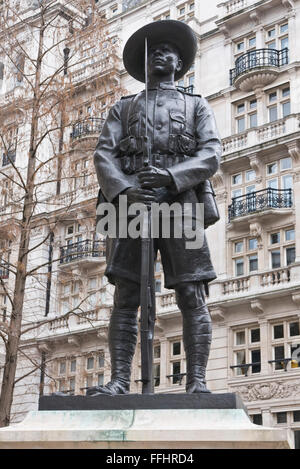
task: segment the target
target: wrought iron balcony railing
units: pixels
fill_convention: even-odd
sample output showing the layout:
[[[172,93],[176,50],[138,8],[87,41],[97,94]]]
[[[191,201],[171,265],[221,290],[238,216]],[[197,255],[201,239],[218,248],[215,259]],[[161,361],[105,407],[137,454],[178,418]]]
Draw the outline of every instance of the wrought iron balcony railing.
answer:
[[[104,123],[104,119],[100,118],[90,117],[80,121],[74,123],[72,128],[72,132],[70,136],[72,140],[74,140],[88,135],[95,134],[99,134],[101,131]]]
[[[66,246],[60,247],[60,264],[65,264],[71,262],[75,260],[79,260],[83,258],[90,258],[101,257],[105,256],[105,241],[99,240],[100,241],[84,240]]]
[[[3,279],[8,279],[9,277],[9,264],[3,261],[1,261],[0,264],[0,278]]]
[[[16,156],[16,151],[14,150],[10,151],[6,152],[8,153],[3,153],[2,160],[2,166],[6,166],[10,164],[15,162]]]
[[[274,209],[284,208],[288,208],[292,207],[292,189],[278,189],[268,188],[259,191],[233,198],[232,203],[228,208],[229,216],[229,222],[234,218],[250,214],[270,208],[276,208]]]
[[[281,50],[263,48],[249,51],[237,58],[235,62],[235,68],[230,70],[230,85],[233,85],[236,78],[241,75],[245,73],[254,69],[260,69],[266,67],[280,67],[284,65],[288,64],[288,47]]]

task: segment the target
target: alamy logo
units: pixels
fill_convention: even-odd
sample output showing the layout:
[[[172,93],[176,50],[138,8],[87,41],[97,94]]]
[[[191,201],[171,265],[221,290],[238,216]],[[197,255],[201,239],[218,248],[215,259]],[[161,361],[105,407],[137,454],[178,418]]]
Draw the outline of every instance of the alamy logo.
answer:
[[[127,195],[120,195],[118,206],[108,202],[99,204],[96,211],[98,220],[96,227],[96,231],[111,238],[129,238],[133,239],[142,238],[185,238],[186,249],[199,249],[203,246],[204,240],[204,203],[190,203],[180,204],[178,201],[171,204],[165,203],[151,203],[151,208],[142,203],[135,203],[127,205]]]

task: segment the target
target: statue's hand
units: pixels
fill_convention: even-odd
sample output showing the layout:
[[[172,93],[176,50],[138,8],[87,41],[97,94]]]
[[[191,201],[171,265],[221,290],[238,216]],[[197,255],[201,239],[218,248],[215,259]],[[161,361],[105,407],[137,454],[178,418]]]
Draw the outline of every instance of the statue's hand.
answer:
[[[169,186],[172,182],[172,178],[170,174],[167,170],[158,168],[151,166],[146,167],[142,168],[138,171],[138,179],[143,189],[153,188],[157,188]]]
[[[131,187],[129,188],[123,192],[127,197],[127,202],[128,204],[137,203],[151,204],[151,203],[156,201],[155,193],[151,190],[138,187]]]

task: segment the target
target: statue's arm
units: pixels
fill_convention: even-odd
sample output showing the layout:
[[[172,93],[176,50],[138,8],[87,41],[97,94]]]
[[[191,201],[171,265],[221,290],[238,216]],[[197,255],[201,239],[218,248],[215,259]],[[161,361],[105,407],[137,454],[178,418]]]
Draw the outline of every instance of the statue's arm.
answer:
[[[129,176],[125,175],[121,168],[121,160],[119,157],[119,145],[123,137],[123,133],[121,117],[121,110],[122,102],[118,101],[111,109],[102,129],[96,148],[94,155],[94,162],[100,187],[106,199],[110,202],[122,192],[130,187],[134,186]]]
[[[220,162],[222,147],[220,138],[217,129],[214,115],[212,110],[206,99],[198,97],[195,106],[195,131],[197,142],[197,149],[193,157],[168,169],[172,177],[175,186],[178,193],[185,191],[195,186],[209,178],[217,171]]]

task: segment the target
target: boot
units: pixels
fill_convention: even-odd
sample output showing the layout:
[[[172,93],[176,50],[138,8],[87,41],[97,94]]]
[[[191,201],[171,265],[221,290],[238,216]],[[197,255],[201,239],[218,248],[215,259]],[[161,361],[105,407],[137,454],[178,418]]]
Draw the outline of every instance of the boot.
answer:
[[[128,394],[130,389],[131,365],[136,346],[138,326],[137,325],[137,313],[132,311],[120,310],[114,309],[110,320],[108,337],[111,362],[111,381],[103,386],[97,386],[88,388],[86,395],[90,396],[94,396],[102,394],[114,395],[119,394]]]
[[[187,369],[186,382],[186,393],[210,393],[206,386],[205,373],[210,349],[212,332],[210,315],[206,305],[204,305],[192,311],[186,311],[183,315],[183,340],[186,356],[186,365]]]

